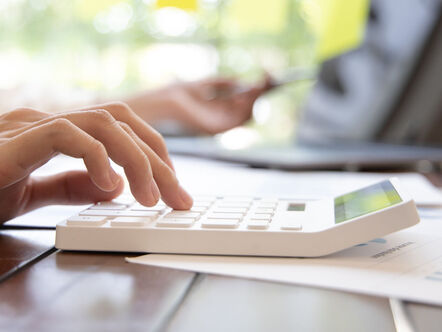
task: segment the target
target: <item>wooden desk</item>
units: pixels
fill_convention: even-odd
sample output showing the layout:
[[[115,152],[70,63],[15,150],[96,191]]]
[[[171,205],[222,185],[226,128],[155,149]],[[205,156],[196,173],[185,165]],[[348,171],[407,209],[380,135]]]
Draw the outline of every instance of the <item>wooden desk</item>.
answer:
[[[37,257],[34,262],[23,267],[0,284],[0,331],[26,330],[43,331],[151,331],[155,330],[186,331],[288,331],[299,330],[322,331],[395,331],[388,299],[313,288],[193,273],[126,263],[123,254],[83,253],[53,251],[53,231],[34,230],[7,231],[0,232],[0,250],[2,263],[5,257],[9,257],[17,263],[28,261],[30,257]],[[439,331],[442,323],[442,308],[409,303],[406,310],[419,331]]]
[[[3,280],[0,284],[0,331],[213,331],[395,331],[388,299],[315,288],[209,275],[131,264],[124,262],[125,254],[85,253],[60,252],[54,249],[54,230],[0,230],[0,271],[3,275]],[[442,308],[406,302],[405,309],[417,331],[439,331],[442,324]]]

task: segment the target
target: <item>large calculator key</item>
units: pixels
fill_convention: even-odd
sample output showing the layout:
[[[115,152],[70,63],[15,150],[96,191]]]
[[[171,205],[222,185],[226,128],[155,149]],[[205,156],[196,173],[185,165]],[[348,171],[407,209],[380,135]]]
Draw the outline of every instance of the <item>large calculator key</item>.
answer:
[[[111,201],[108,202],[100,202],[95,205],[90,207],[90,209],[110,210],[123,210],[127,208],[129,206],[125,204],[121,204]]]
[[[110,221],[110,223],[112,227],[119,227],[123,226],[134,227],[139,227],[144,226],[150,222],[154,218],[152,217],[118,217],[114,219]]]
[[[134,217],[154,217],[158,215],[158,211],[140,211],[118,210],[101,210],[90,209],[80,212],[80,215],[93,216],[102,216],[117,217],[121,216]]]
[[[68,219],[67,218],[66,224],[69,226],[100,226],[106,223],[106,217],[102,216],[73,216]]]
[[[236,228],[239,224],[239,220],[237,219],[214,219],[208,218],[201,223],[202,228]]]
[[[281,224],[280,228],[284,230],[301,230],[302,228],[302,224],[298,221],[290,221],[286,220]]]
[[[252,219],[254,220],[249,220],[247,224],[247,227],[251,229],[264,229],[268,228],[269,224],[269,221],[267,220],[262,220]]]
[[[157,227],[190,227],[194,224],[194,219],[184,218],[164,218],[157,221],[156,224]]]
[[[163,218],[184,218],[191,219],[195,220],[199,218],[201,214],[198,212],[180,211],[173,211],[169,213]]]
[[[243,207],[229,208],[225,208],[215,207],[212,212],[215,213],[239,213],[243,214],[247,213],[248,209],[248,208]]]
[[[243,214],[241,213],[211,213],[206,216],[210,219],[234,219],[238,220],[243,218]]]

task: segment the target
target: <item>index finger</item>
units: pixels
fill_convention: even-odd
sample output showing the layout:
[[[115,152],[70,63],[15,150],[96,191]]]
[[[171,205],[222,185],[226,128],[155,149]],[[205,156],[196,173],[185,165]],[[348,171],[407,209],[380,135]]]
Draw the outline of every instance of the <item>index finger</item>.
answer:
[[[108,103],[96,106],[80,109],[80,110],[87,110],[99,108],[107,111],[117,120],[128,124],[136,134],[143,141],[150,146],[155,153],[173,170],[174,170],[173,164],[168,153],[166,145],[164,140],[160,133],[150,126],[133,111],[132,111],[130,107],[124,103],[118,102]]]

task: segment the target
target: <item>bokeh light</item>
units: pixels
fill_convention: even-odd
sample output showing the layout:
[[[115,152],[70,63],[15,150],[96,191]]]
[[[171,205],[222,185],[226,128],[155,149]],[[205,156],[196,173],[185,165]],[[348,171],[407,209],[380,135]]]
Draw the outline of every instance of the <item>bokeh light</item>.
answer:
[[[236,77],[248,83],[261,79],[265,72],[281,74],[291,67],[309,66],[315,63],[313,55],[314,39],[306,23],[311,17],[312,4],[304,4],[310,0],[280,0],[257,2],[250,0],[199,0],[194,11],[167,6],[159,8],[156,0],[1,0],[0,5],[0,91],[22,91],[28,101],[50,95],[55,99],[68,98],[70,90],[77,100],[88,100],[77,96],[120,96],[146,89],[154,89],[178,80],[190,81],[218,75]],[[244,139],[251,142],[257,142],[256,135],[267,140],[288,140],[293,134],[296,118],[296,111],[309,89],[309,85],[301,84],[277,90],[260,99],[255,105],[254,120],[247,125],[247,130],[238,132],[252,139]],[[15,99],[10,98],[0,111],[4,113],[6,106],[15,104]]]

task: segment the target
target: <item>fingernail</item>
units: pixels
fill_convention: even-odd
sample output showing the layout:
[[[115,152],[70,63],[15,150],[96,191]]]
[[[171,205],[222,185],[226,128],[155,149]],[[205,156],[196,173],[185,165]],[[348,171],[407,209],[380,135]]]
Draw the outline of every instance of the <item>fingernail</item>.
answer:
[[[114,186],[114,187],[120,182],[121,178],[115,171],[111,169],[109,173],[109,176],[111,181]]]
[[[193,200],[191,196],[183,187],[179,186],[179,194],[181,199],[185,204],[187,206],[190,208],[193,204]]]
[[[160,196],[160,192],[158,187],[155,181],[153,180],[152,180],[150,185],[151,193],[155,201],[155,203],[159,200]]]

